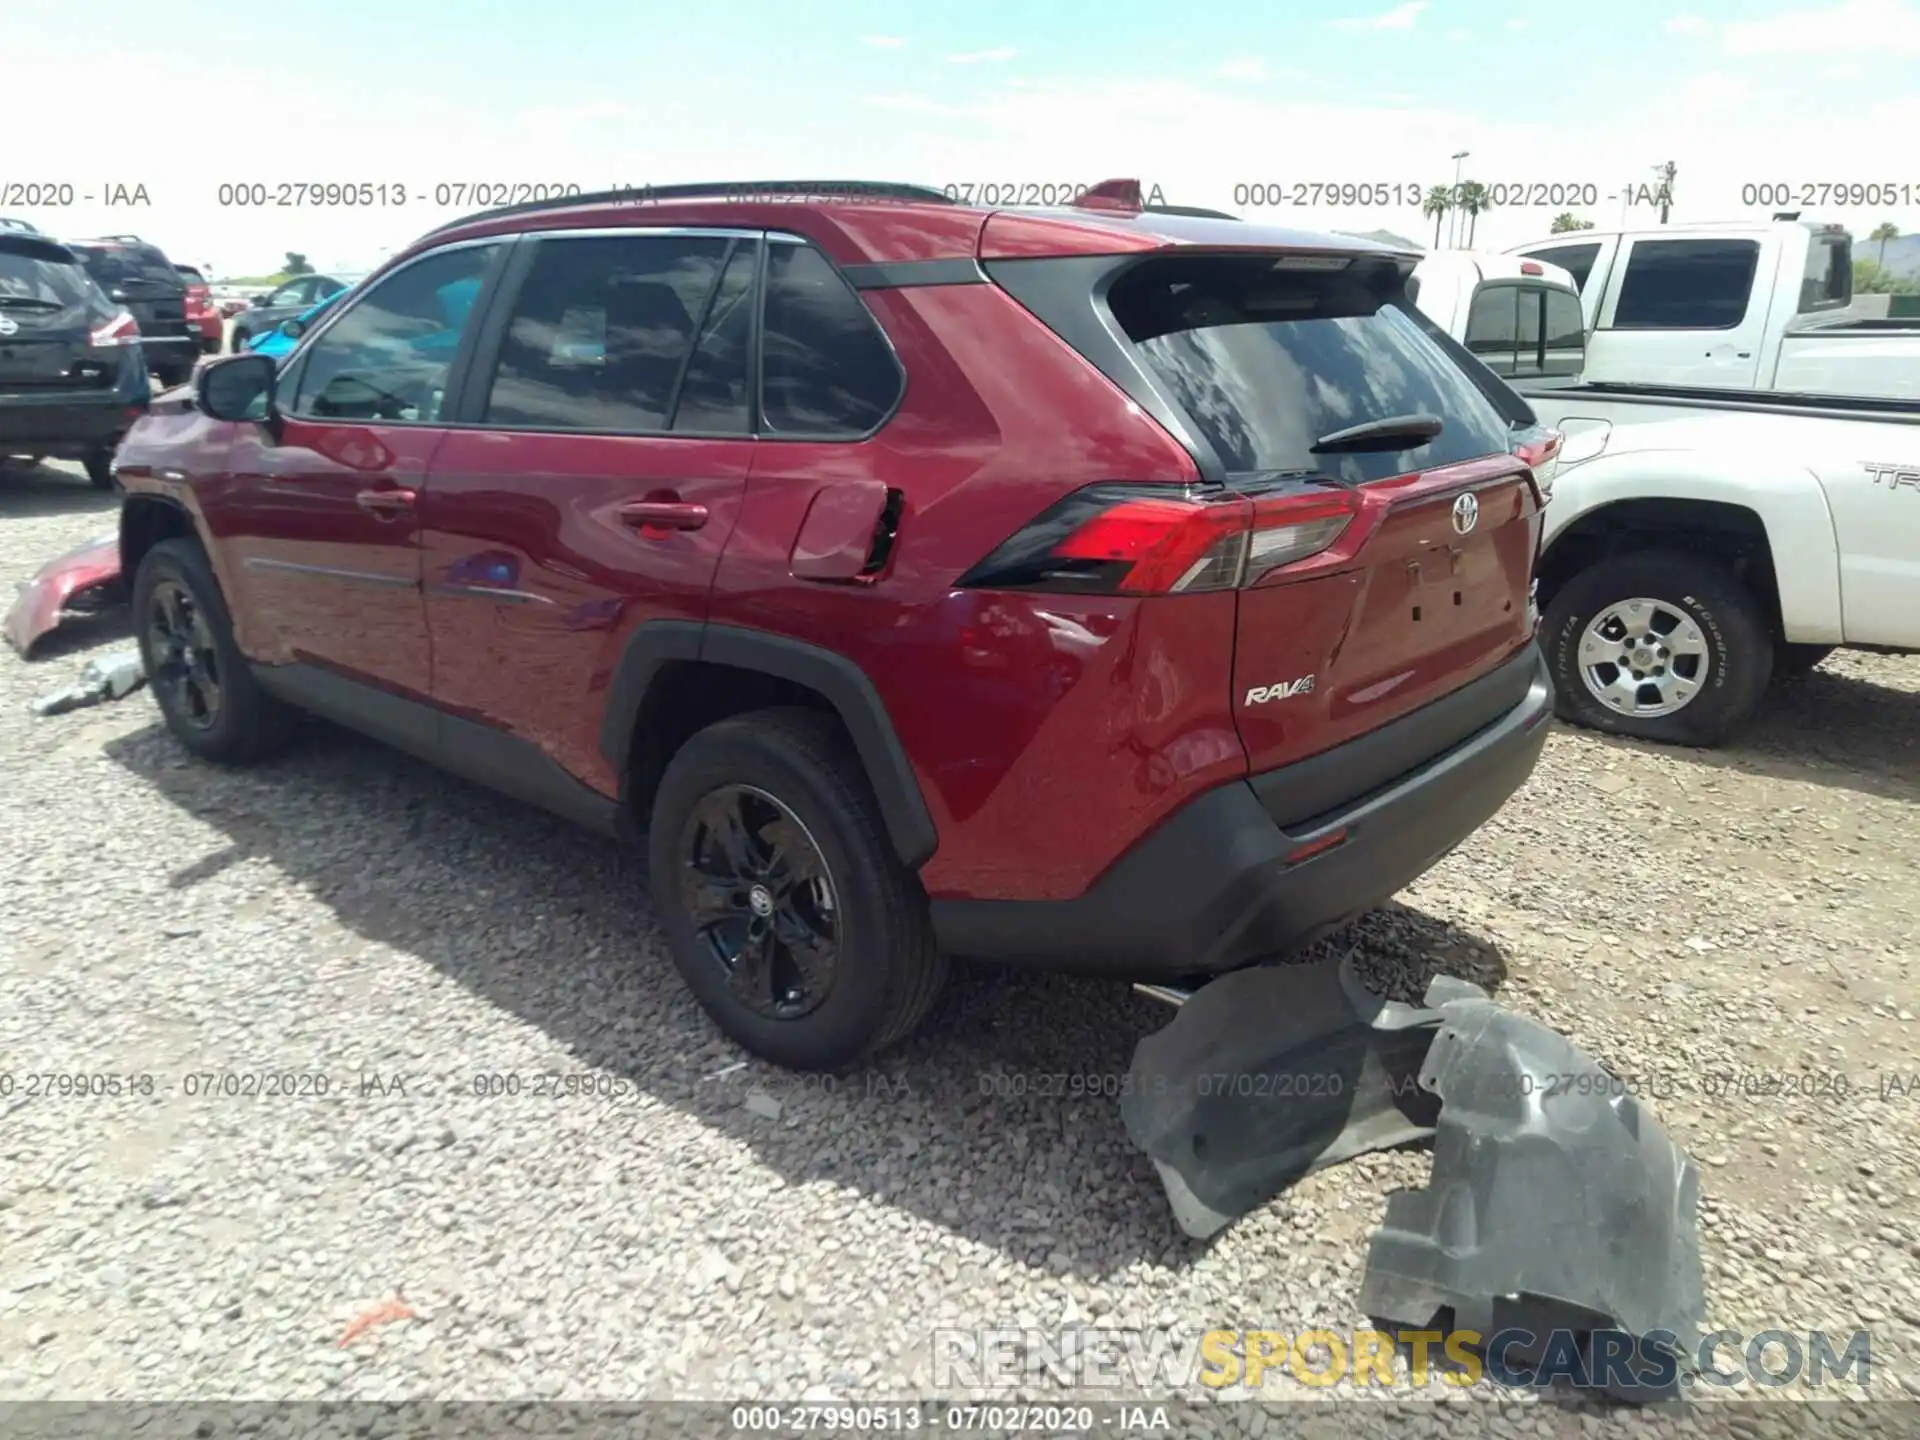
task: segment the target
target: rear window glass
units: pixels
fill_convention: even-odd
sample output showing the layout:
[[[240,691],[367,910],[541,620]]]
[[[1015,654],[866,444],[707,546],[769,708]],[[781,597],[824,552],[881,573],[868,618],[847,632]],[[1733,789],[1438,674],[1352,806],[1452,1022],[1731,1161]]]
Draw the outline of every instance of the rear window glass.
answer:
[[[105,288],[142,289],[148,290],[161,289],[177,293],[185,288],[185,278],[169,263],[161,252],[151,246],[86,244],[70,246],[96,280]]]
[[[1144,356],[1156,377],[1191,418],[1230,472],[1315,470],[1362,482],[1508,450],[1508,425],[1474,381],[1403,306],[1401,276],[1392,264],[1359,262],[1343,271],[1276,271],[1272,257],[1148,260],[1121,278],[1108,294],[1112,314]],[[1432,441],[1407,451],[1314,455],[1311,447],[1323,436],[1372,421],[1416,414],[1438,417],[1445,427]]]
[[[0,308],[67,309],[79,307],[98,311],[105,309],[105,302],[82,269],[73,263],[55,261],[0,243]]]
[[[1601,248],[1598,241],[1578,244],[1549,247],[1524,252],[1525,256],[1567,269],[1576,288],[1584,292],[1590,274]]]
[[[1852,298],[1852,268],[1850,238],[1842,235],[1831,238],[1813,237],[1810,243],[1803,274],[1799,309],[1800,313],[1848,306]]]

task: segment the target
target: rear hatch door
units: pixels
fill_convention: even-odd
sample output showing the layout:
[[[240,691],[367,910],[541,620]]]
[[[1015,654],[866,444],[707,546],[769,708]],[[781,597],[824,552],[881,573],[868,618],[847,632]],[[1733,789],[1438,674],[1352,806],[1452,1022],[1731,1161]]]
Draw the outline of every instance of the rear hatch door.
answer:
[[[1232,711],[1255,771],[1271,769],[1330,748],[1418,709],[1501,666],[1532,637],[1529,591],[1540,522],[1539,499],[1526,466],[1513,455],[1510,423],[1483,388],[1493,377],[1471,378],[1404,300],[1405,262],[1381,255],[1267,254],[1179,255],[1138,262],[1109,289],[1109,307],[1161,387],[1216,457],[1227,485],[1254,498],[1254,533],[1237,611]],[[1466,737],[1434,734],[1433,749]],[[1404,756],[1406,769],[1430,757]]]
[[[20,233],[0,232],[0,394],[42,394],[112,385],[116,370],[108,353],[95,350],[89,342],[93,329],[111,316],[111,309],[68,250],[56,243]]]
[[[135,316],[144,342],[179,340],[191,338],[186,316],[186,281],[157,248],[145,244],[96,242],[72,246],[103,291]]]

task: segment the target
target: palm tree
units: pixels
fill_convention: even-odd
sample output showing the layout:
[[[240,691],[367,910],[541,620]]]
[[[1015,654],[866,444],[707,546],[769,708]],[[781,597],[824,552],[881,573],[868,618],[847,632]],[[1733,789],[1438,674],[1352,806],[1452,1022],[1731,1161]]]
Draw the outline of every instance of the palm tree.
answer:
[[[1432,218],[1435,224],[1434,239],[1434,248],[1439,249],[1442,222],[1454,203],[1451,187],[1444,185],[1434,185],[1428,191],[1421,207],[1423,216]]]
[[[1570,212],[1562,212],[1553,219],[1549,233],[1562,233],[1594,229],[1593,223],[1576,217]]]
[[[1900,232],[1897,227],[1890,222],[1883,222],[1870,233],[1868,239],[1878,242],[1879,247],[1877,263],[1884,269],[1885,248],[1888,241],[1897,238]]]
[[[1455,204],[1468,218],[1468,230],[1466,248],[1471,249],[1473,245],[1478,215],[1491,208],[1493,203],[1490,192],[1481,182],[1468,180],[1461,183],[1457,189]]]

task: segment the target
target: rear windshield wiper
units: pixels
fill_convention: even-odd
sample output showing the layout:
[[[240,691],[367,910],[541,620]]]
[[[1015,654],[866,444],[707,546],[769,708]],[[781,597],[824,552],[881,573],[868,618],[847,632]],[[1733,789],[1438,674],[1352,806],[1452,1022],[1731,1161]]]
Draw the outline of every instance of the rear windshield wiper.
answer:
[[[68,308],[63,304],[35,297],[19,296],[0,294],[0,308],[26,308],[39,310],[58,311]]]
[[[1429,442],[1442,432],[1445,422],[1432,415],[1414,414],[1383,418],[1333,432],[1319,438],[1309,449],[1312,454],[1375,452],[1390,452],[1414,449]]]

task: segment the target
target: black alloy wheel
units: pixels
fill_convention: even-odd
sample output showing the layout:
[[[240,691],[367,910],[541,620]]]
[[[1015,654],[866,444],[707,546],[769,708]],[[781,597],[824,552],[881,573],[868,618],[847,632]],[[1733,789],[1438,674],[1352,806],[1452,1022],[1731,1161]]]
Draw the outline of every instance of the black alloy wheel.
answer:
[[[817,1009],[831,992],[840,956],[841,927],[835,887],[819,846],[792,810],[763,790],[735,783],[712,790],[692,809],[682,834],[681,897],[700,948],[723,973],[735,998],[752,1013],[770,1020],[795,1020]]]
[[[173,579],[163,579],[151,590],[145,622],[151,683],[166,709],[188,726],[205,732],[220,720],[222,697],[219,658],[208,620],[188,589]]]

